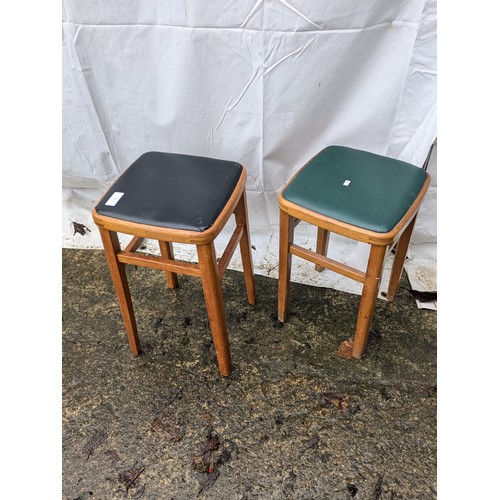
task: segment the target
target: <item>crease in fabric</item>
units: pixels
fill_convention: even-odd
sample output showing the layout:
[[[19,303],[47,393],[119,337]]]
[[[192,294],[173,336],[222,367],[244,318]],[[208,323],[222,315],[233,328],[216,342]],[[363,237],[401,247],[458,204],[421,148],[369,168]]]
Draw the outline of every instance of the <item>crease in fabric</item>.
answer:
[[[300,17],[312,25],[321,30],[321,27],[302,13],[296,8],[290,4],[285,0],[277,0],[281,3],[294,12]]]
[[[264,0],[257,0],[257,1],[250,11],[249,13],[245,19],[240,25],[239,27],[242,28],[245,26],[257,11],[262,4],[263,4]]]
[[[266,75],[270,72],[280,64],[287,59],[297,54],[297,57],[300,56],[313,41],[313,39],[310,39],[305,45],[301,47],[283,57],[271,66],[264,71],[264,75]]]
[[[89,71],[84,69],[76,45],[76,41],[77,41],[81,31],[82,26],[79,26],[76,31],[72,39],[73,40],[72,51],[78,62],[78,69],[82,75],[86,90],[89,97],[100,127],[102,136],[107,146],[108,151],[112,166],[112,167],[117,175],[119,173],[112,153],[116,153],[117,152],[112,150],[117,149],[113,143],[113,149],[109,139],[107,138],[110,134],[112,139],[113,134],[106,133],[104,123],[108,121],[103,117],[99,111],[98,102],[96,102],[96,96],[92,93],[90,84],[86,75]],[[70,34],[65,30],[68,35]]]
[[[292,34],[301,33],[355,33],[361,31],[376,29],[383,27],[391,29],[397,26],[418,26],[420,21],[398,20],[389,20],[366,26],[346,28],[322,28],[315,24],[316,30],[303,30],[289,29],[287,30],[274,28],[270,29],[264,29],[248,28],[237,26],[230,27],[218,26],[187,26],[170,24],[152,23],[118,23],[114,24],[108,23],[78,23],[70,21],[64,21],[63,24],[85,27],[100,28],[146,27],[159,28],[165,28],[191,30],[243,31],[256,32],[281,33],[288,33]]]
[[[259,67],[254,72],[250,79],[245,86],[240,94],[233,103],[230,104],[231,99],[228,99],[224,110],[218,122],[214,128],[214,132],[219,128],[223,121],[227,113],[232,111],[237,105],[241,100],[257,76],[259,72]]]

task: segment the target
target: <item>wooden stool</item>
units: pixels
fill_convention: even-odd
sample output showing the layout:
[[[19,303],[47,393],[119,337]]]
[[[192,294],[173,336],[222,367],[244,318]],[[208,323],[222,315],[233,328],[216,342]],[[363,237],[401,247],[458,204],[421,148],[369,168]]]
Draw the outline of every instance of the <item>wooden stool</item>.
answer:
[[[148,267],[164,271],[169,289],[178,287],[177,273],[185,274],[201,278],[217,358],[221,375],[228,376],[231,372],[230,351],[220,281],[238,244],[240,247],[248,302],[255,305],[255,291],[245,192],[246,170],[238,163],[208,158],[157,152],[147,152],[138,158],[113,184],[93,210],[93,218],[99,229],[128,337],[132,353],[137,356],[141,351],[125,268],[126,264]],[[218,263],[216,258],[214,240],[234,212],[236,222],[236,228]],[[183,262],[175,259],[172,242],[195,244],[197,249],[198,263]],[[162,257],[136,252],[144,238],[158,240]],[[120,246],[117,231],[135,236],[123,251]]]
[[[292,254],[316,264],[316,270],[321,271],[326,268],[359,282],[363,283],[354,342],[343,342],[344,354],[360,359],[365,350],[386,256],[397,244],[387,295],[388,301],[393,301],[397,291],[416,216],[430,182],[430,176],[423,170],[406,162],[346,147],[331,146],[324,149],[307,163],[288,183],[279,195],[280,219],[279,284],[278,289],[278,321],[286,321]],[[371,245],[366,273],[326,257],[330,231]],[[294,228],[302,220],[318,227],[316,253],[293,243]]]

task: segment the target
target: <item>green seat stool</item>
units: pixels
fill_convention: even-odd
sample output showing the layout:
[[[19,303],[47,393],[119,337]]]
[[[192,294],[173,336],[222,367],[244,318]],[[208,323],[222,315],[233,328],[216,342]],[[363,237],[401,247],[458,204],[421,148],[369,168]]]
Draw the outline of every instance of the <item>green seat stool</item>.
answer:
[[[326,268],[363,284],[354,341],[343,341],[342,350],[345,357],[361,358],[365,350],[381,279],[385,259],[392,248],[396,248],[386,299],[393,301],[396,294],[416,217],[430,182],[429,174],[417,166],[391,158],[342,146],[329,146],[312,158],[286,185],[279,196],[280,222],[279,278],[278,297],[278,321],[285,322],[287,313],[292,254],[314,263],[318,272]],[[367,267],[364,272],[326,257],[330,232],[344,236],[371,245]],[[301,220],[318,227],[316,253],[293,243],[294,229]]]

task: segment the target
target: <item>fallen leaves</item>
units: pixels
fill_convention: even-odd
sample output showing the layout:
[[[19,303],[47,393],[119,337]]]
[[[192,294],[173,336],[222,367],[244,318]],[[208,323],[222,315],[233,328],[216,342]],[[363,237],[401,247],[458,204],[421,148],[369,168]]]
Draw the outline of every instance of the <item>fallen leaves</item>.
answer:
[[[195,471],[203,473],[212,473],[214,469],[215,462],[215,458],[213,453],[219,448],[219,438],[217,434],[211,429],[208,437],[208,441],[203,448],[200,455],[193,456],[192,461],[192,467]]]
[[[70,220],[70,221],[73,225],[73,227],[74,231],[73,236],[77,233],[81,234],[84,237],[87,232],[91,232],[91,230],[83,224]]]
[[[311,448],[317,448],[319,444],[320,439],[318,434],[314,434],[305,444],[305,449],[304,451]]]
[[[137,500],[140,498],[144,495],[146,485],[145,484],[140,488],[139,488],[132,498],[133,500]]]
[[[290,474],[284,486],[284,491],[285,493],[289,493],[293,492],[297,478],[297,476],[294,472],[290,472]]]
[[[205,474],[202,478],[200,482],[200,489],[198,492],[198,496],[202,494],[204,490],[205,490],[213,486],[220,474],[219,471],[215,470],[213,472]]]
[[[437,301],[437,292],[429,292],[421,291],[410,289],[409,292],[414,298],[420,302],[432,302]]]
[[[113,465],[115,465],[121,461],[121,457],[120,456],[116,450],[108,450],[104,453],[110,458],[112,466]]]
[[[381,387],[379,390],[379,392],[382,398],[387,401],[387,400],[392,399],[393,396],[392,395],[390,391],[385,387]]]
[[[332,393],[323,393],[320,398],[319,403],[321,407],[333,407],[337,408],[342,411],[348,410],[350,405],[350,399],[348,395],[341,396],[337,396]]]
[[[358,491],[358,488],[353,484],[348,484],[347,487],[347,489],[351,497],[355,497]]]
[[[379,476],[376,484],[375,485],[371,500],[378,500],[381,498],[382,492],[382,485],[384,477],[384,475],[380,475],[382,476]]]
[[[107,436],[107,432],[104,430],[96,430],[92,435],[87,441],[83,447],[83,451],[86,456],[86,462],[97,448],[106,440]]]
[[[165,340],[167,337],[170,330],[168,326],[168,325],[165,324],[163,316],[158,318],[156,318],[153,324],[156,333],[160,335],[161,339]]]
[[[159,436],[167,441],[178,442],[184,437],[184,428],[179,424],[178,419],[173,416],[169,406],[182,395],[182,388],[180,388],[164,403],[164,407],[160,414],[151,422],[151,429]],[[160,318],[157,322],[161,323],[164,318]]]
[[[139,478],[145,469],[145,467],[137,464],[119,472],[118,478],[118,482],[124,485],[128,493],[129,489],[138,487]],[[87,455],[86,461],[94,454],[95,450],[105,442],[108,436],[107,431],[102,429],[97,429],[86,442],[83,448],[83,452]],[[104,454],[110,458],[112,467],[121,463],[121,457],[115,449],[105,451]],[[137,490],[132,498],[137,499],[143,496],[145,489],[145,485]]]
[[[382,335],[380,331],[376,328],[371,328],[368,334],[367,342],[367,346],[372,346],[377,344],[381,342],[382,339]]]
[[[340,412],[350,416],[354,415],[361,410],[359,405],[353,403],[348,395],[339,396],[334,394],[335,393],[327,392],[321,395],[319,401],[320,407],[325,408],[337,408]]]
[[[228,440],[221,441],[219,437],[212,428],[209,428],[206,437],[206,441],[201,450],[201,453],[192,457],[192,467],[195,471],[203,474],[200,483],[199,495],[206,489],[211,488],[220,475],[220,467],[232,458],[232,452],[237,448],[235,444]]]
[[[344,340],[339,346],[337,353],[341,358],[349,360],[350,359],[354,359],[352,354],[353,352],[353,346],[354,344],[352,340]],[[372,346],[380,343],[382,339],[382,335],[380,331],[376,328],[371,328],[368,334],[367,341],[367,345]]]
[[[131,488],[136,487],[140,476],[145,469],[145,466],[139,466],[135,465],[119,473],[118,481],[124,485],[127,491]]]
[[[429,383],[422,386],[421,385],[421,390],[425,395],[427,397],[435,397],[437,394],[437,384],[429,384]]]
[[[341,343],[338,349],[338,354],[341,358],[346,359],[352,359],[353,343],[353,341],[347,340]]]
[[[177,442],[181,440],[184,434],[182,429],[173,418],[162,414],[154,419],[151,424],[152,430],[162,438],[168,441]]]

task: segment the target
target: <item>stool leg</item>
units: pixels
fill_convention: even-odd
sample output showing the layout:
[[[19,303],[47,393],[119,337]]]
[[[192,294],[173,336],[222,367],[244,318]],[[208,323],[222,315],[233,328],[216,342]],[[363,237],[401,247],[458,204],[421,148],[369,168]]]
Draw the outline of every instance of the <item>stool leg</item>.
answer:
[[[133,355],[138,355],[141,351],[139,339],[137,333],[137,328],[125,269],[125,265],[118,261],[116,254],[121,250],[117,234],[116,232],[107,230],[100,227],[99,228],[112,279],[116,293],[126,330],[131,351]]]
[[[401,276],[407,252],[416,219],[416,216],[403,232],[397,244],[388,287],[387,296],[387,301],[393,302],[395,298],[398,289]]]
[[[328,248],[330,233],[328,230],[318,227],[317,237],[316,252],[317,253],[323,256],[326,256]],[[322,272],[325,268],[317,264],[315,266],[316,271]]]
[[[353,345],[352,357],[360,359],[364,353],[375,307],[377,297],[380,284],[387,247],[385,246],[376,246],[372,245],[370,252],[359,309],[355,335]]]
[[[246,193],[243,191],[235,211],[236,224],[242,224],[243,228],[243,232],[240,242],[240,251],[241,255],[248,301],[251,305],[255,305],[256,299],[254,276],[249,230],[246,199]]]
[[[172,242],[158,241],[160,249],[161,255],[166,259],[175,260],[175,256],[174,254]],[[177,274],[170,271],[165,271],[166,281],[167,279],[167,284],[169,288],[174,289],[178,287],[178,279]]]
[[[231,363],[226,321],[224,310],[220,278],[217,265],[214,243],[213,242],[203,245],[197,245],[197,251],[207,311],[211,327],[214,345],[221,375],[225,376],[229,376],[231,372]]]
[[[280,211],[280,230],[279,253],[279,266],[278,289],[278,321],[284,322],[286,320],[288,309],[288,300],[290,280],[292,255],[289,251],[290,244],[293,243],[294,231],[294,222],[288,214],[281,210]]]

